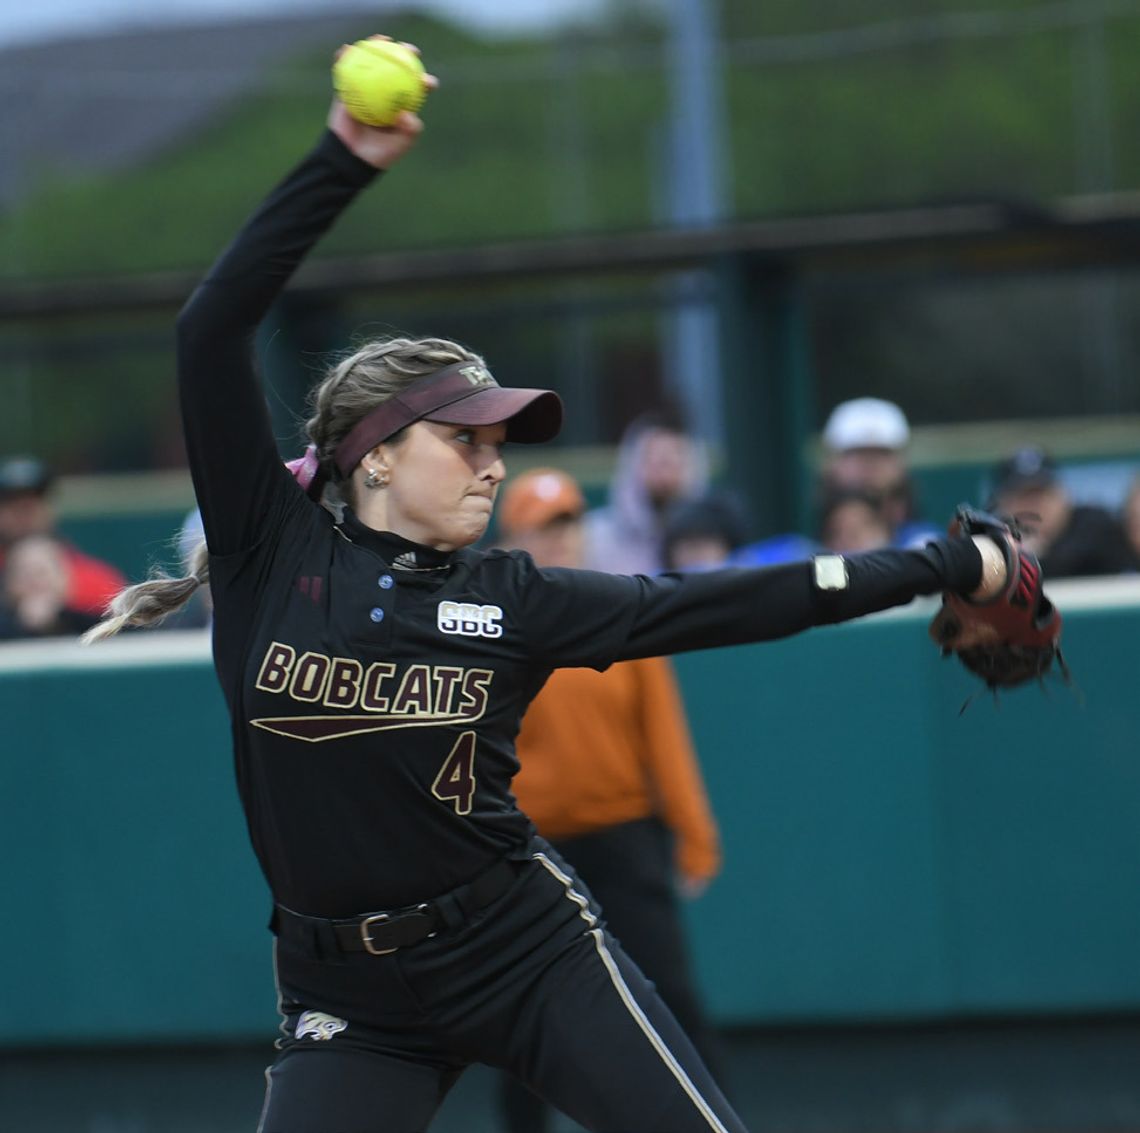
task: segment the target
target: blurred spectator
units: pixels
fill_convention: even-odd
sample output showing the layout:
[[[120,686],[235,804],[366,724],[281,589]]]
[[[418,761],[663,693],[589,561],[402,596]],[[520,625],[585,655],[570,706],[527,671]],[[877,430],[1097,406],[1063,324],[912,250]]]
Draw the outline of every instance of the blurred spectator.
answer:
[[[585,554],[585,530],[583,520],[586,510],[585,500],[576,481],[561,470],[540,468],[523,473],[511,480],[501,494],[498,506],[498,520],[502,546],[527,550],[541,567],[580,568]]]
[[[188,569],[198,548],[205,538],[203,522],[200,510],[195,506],[185,515],[177,537],[179,563]]]
[[[516,745],[520,768],[513,785],[520,807],[577,872],[597,900],[613,933],[658,990],[715,1074],[713,1045],[694,986],[677,893],[700,893],[720,868],[719,838],[693,748],[672,667],[664,657],[617,663],[603,673],[584,668],[555,670],[526,711]],[[583,516],[586,504],[574,479],[555,469],[535,469],[512,480],[502,494],[498,515],[503,545],[528,551],[540,567],[581,567],[584,545]],[[548,1127],[545,1105],[514,1079],[503,1078],[503,1108],[509,1133],[540,1133]]]
[[[741,547],[730,556],[726,565],[746,567],[775,565],[807,559],[819,550],[818,544],[808,537],[794,532],[790,532],[768,537]]]
[[[1122,506],[1122,521],[1126,537],[1131,547],[1134,557],[1140,562],[1140,474],[1131,483]]]
[[[850,553],[873,550],[892,546],[892,529],[883,512],[879,497],[870,492],[857,489],[839,489],[824,498],[820,514],[820,544],[823,549],[836,553]]]
[[[1122,524],[1105,508],[1075,504],[1058,473],[1053,458],[1039,446],[1027,446],[1017,450],[993,469],[991,509],[1002,515],[1015,517],[1023,527],[1025,545],[1039,556],[1046,577],[1058,578],[1116,574],[1137,569],[1140,561],[1127,538]]]
[[[69,604],[69,569],[66,546],[52,535],[35,534],[19,540],[8,547],[0,592],[0,640],[55,636],[78,636],[98,621],[98,615],[77,610]]]
[[[795,532],[782,533],[744,546],[731,556],[730,565],[766,566],[804,559],[823,549],[835,549],[847,542],[846,552],[883,546],[921,547],[928,539],[941,537],[942,531],[917,516],[916,493],[909,469],[907,453],[910,437],[909,424],[901,409],[892,402],[866,397],[842,402],[833,409],[823,429],[823,463],[818,484],[821,542]],[[884,522],[888,541],[881,542]]]
[[[927,539],[940,537],[942,532],[921,518],[918,513],[917,495],[909,467],[908,452],[910,429],[906,416],[896,404],[878,398],[864,397],[843,402],[835,407],[824,426],[823,439],[825,454],[821,486],[824,497],[835,491],[854,489],[872,494],[879,499],[882,512],[891,529],[893,546],[921,546]]]
[[[672,507],[666,515],[663,539],[663,557],[665,570],[696,570],[711,569],[725,564],[730,555],[745,543],[746,523],[742,507],[733,497],[723,492],[713,491],[699,497],[682,501]]]
[[[17,542],[31,535],[56,535],[56,517],[51,498],[52,476],[44,464],[33,457],[19,456],[0,461],[0,567],[4,566],[9,549]],[[66,567],[67,591],[67,608],[78,612],[100,615],[112,597],[126,585],[126,579],[116,568],[81,552],[65,542],[59,542]]]
[[[665,517],[670,507],[680,500],[701,494],[707,483],[707,464],[703,446],[688,435],[679,421],[656,414],[641,417],[632,423],[623,436],[606,506],[587,513],[587,567],[612,573],[655,574],[664,568],[662,552]]]

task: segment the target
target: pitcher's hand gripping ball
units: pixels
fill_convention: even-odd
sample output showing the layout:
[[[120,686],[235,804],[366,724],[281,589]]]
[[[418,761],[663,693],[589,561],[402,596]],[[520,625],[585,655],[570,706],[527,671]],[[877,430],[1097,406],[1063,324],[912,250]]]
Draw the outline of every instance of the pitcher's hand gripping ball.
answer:
[[[944,593],[942,608],[930,624],[930,636],[941,648],[944,656],[954,655],[992,690],[1015,687],[1032,679],[1041,680],[1056,662],[1063,676],[1068,679],[1068,671],[1060,651],[1061,615],[1043,592],[1041,569],[1036,556],[1021,547],[1018,528],[994,516],[962,505],[948,528],[952,535],[986,535],[995,540],[1004,552],[1008,578],[1003,592],[984,602],[975,602],[956,594]]]
[[[338,96],[352,116],[364,124],[380,127],[390,126],[402,111],[417,112],[427,95],[424,69],[417,53],[401,44],[382,38],[358,40],[343,50],[333,64],[333,83]]]

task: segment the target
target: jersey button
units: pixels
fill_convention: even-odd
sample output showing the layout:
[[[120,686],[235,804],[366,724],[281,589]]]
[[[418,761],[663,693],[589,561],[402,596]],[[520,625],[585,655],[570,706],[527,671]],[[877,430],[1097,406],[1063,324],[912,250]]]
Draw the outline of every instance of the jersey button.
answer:
[[[379,576],[378,583],[381,589],[388,590],[394,586],[394,579],[390,574],[386,573]]]
[[[372,622],[377,623],[381,622],[384,618],[385,614],[383,609],[376,607],[371,610],[369,615]]]

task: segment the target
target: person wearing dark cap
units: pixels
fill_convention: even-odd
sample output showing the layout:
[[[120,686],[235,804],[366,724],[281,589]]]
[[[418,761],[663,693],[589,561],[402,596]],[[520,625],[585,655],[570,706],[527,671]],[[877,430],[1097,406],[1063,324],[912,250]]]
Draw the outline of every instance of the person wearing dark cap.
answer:
[[[54,476],[42,461],[30,456],[14,456],[0,461],[0,569],[14,545],[26,537],[56,536],[56,517],[51,495]],[[115,567],[82,552],[65,541],[58,541],[67,573],[66,608],[82,615],[101,616],[109,602],[126,584],[125,576]]]
[[[743,509],[735,497],[725,492],[714,490],[696,498],[682,501],[670,509],[665,521],[663,540],[663,557],[666,570],[707,570],[723,565],[745,543],[747,525]]]
[[[1128,541],[1121,523],[1105,508],[1074,503],[1051,455],[1039,446],[1026,446],[1018,449],[998,464],[993,471],[991,510],[1017,519],[1023,528],[1025,545],[1039,557],[1045,575],[1054,578],[1111,575],[1140,569],[1140,562]]]
[[[715,1071],[716,1050],[694,986],[678,896],[701,893],[720,869],[719,840],[672,667],[666,658],[656,657],[617,663],[604,672],[578,668],[556,670],[527,709],[516,744],[520,767],[512,788],[521,808],[580,875],[601,907],[610,930],[653,983],[707,1063]],[[580,568],[585,560],[584,498],[575,480],[563,471],[541,467],[516,476],[501,494],[499,515],[502,545],[528,552],[540,568]],[[548,1112],[542,1101],[514,1079],[503,1077],[502,1111],[509,1133],[540,1133],[548,1127]]]

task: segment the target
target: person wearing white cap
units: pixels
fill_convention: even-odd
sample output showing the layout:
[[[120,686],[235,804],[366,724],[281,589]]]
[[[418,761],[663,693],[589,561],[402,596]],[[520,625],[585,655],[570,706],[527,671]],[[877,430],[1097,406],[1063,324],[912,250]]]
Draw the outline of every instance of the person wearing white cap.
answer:
[[[915,546],[938,534],[937,529],[917,518],[914,487],[909,470],[907,451],[910,439],[910,427],[905,415],[896,403],[873,397],[861,397],[840,403],[832,411],[823,429],[824,461],[822,479],[825,493],[853,490],[870,493],[881,501],[882,510],[894,533],[894,545]]]
[[[841,403],[832,411],[824,430],[824,439],[829,448],[838,453],[865,449],[895,451],[903,450],[909,442],[910,436],[909,424],[901,409],[893,402],[871,397],[863,397]]]

